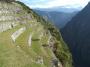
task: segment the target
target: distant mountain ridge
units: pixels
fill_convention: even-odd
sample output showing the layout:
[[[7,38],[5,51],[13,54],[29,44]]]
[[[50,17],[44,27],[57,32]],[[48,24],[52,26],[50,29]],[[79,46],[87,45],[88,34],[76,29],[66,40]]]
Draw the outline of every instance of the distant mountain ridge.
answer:
[[[70,48],[73,55],[73,56],[75,67],[90,67],[90,3],[88,3],[88,5],[80,12],[74,17],[72,19],[69,23],[68,21],[68,24],[62,29],[61,30],[63,38],[66,42]]]
[[[45,19],[50,21],[58,28],[63,28],[72,18],[73,17],[80,11],[75,10],[77,11],[71,12],[63,12],[67,10],[64,8],[63,10],[61,9],[63,11],[60,11],[56,10],[56,11],[51,10],[53,11],[49,10],[51,11],[47,10],[41,10],[37,9],[39,10],[34,9],[34,11],[38,13],[40,15]]]
[[[57,6],[59,7],[47,8],[36,8],[33,10],[39,10],[44,11],[48,12],[46,11],[53,12],[57,12],[70,13],[80,11],[82,10],[82,7],[75,8],[71,7],[69,9],[67,5],[67,7],[63,6]]]

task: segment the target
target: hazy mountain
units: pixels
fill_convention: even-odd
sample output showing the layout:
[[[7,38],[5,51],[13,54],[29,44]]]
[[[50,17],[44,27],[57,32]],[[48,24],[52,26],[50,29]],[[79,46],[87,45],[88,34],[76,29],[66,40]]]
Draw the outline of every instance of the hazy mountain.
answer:
[[[69,13],[76,12],[82,10],[82,7],[75,8],[69,7],[71,8],[67,8],[70,6],[64,7],[66,6],[57,6],[59,7],[47,8],[35,8],[35,10],[47,11],[54,12],[60,12]]]
[[[67,46],[64,42],[61,36],[59,31],[52,25],[46,21],[31,9],[28,7],[23,3],[18,1],[13,0],[0,0],[0,67],[72,67],[72,59],[71,55]]]
[[[51,11],[50,9],[46,11],[47,10],[43,11],[45,10],[35,10],[38,14],[44,17],[45,19],[50,21],[53,22],[54,25],[59,28],[63,28],[67,23],[68,22],[73,18],[71,17],[73,17],[79,12],[77,10],[73,12],[72,12],[64,12],[68,10],[64,8],[62,10],[61,8],[59,12],[58,10],[54,11],[53,8]],[[70,11],[71,9],[70,10],[68,9]],[[75,10],[75,9],[74,8],[74,10]],[[50,10],[50,11],[49,12],[49,10]]]
[[[74,67],[90,67],[90,2],[86,7],[73,18],[72,19],[69,23],[68,21],[68,24],[61,30],[62,34],[63,37],[66,42],[70,48],[73,55],[74,63],[76,66]]]

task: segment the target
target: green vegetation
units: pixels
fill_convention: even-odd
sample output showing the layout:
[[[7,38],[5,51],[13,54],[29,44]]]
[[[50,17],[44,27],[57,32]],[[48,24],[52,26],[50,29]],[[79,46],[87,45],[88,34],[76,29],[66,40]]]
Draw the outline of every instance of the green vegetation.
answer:
[[[19,17],[19,15],[21,18],[20,19],[22,20],[17,26],[11,29],[5,31],[1,33],[0,34],[0,67],[51,67],[52,65],[51,61],[53,57],[55,57],[56,54],[56,56],[59,60],[62,63],[63,67],[72,67],[72,60],[71,55],[68,48],[64,42],[59,32],[54,26],[55,25],[53,25],[46,21],[41,17],[38,15],[32,10],[26,6],[22,3],[18,1],[14,2],[17,3],[20,7],[24,8],[19,13],[15,14],[15,17]],[[26,27],[26,29],[15,41],[15,42],[12,40],[11,35],[22,27]],[[51,36],[54,43],[53,44],[54,50],[53,52],[49,46],[52,46],[49,44],[49,40],[50,36]],[[29,13],[31,17],[31,20],[27,19],[23,19],[22,17],[21,16],[27,16]],[[30,36],[31,34],[32,36],[31,41],[31,45],[30,47],[28,41]],[[37,62],[41,60],[39,59],[42,58],[43,62],[41,63]],[[17,21],[19,20],[15,21],[15,22],[19,22],[21,20]],[[26,23],[21,23],[24,21],[26,21]],[[5,23],[4,21],[3,23]],[[55,55],[53,54],[55,53]],[[13,3],[12,4],[13,6]],[[47,47],[44,47],[45,46]]]

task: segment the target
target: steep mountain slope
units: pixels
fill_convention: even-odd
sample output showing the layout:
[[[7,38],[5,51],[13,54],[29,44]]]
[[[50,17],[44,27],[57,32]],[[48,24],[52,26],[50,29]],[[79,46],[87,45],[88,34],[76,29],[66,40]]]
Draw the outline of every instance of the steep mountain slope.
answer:
[[[35,11],[40,15],[45,18],[45,19],[50,21],[53,22],[54,25],[59,28],[63,28],[67,23],[68,22],[73,18],[71,17],[74,17],[78,12],[79,11],[71,12],[66,12],[52,11],[45,11],[37,10],[33,10]],[[62,10],[62,9],[61,8],[61,10]]]
[[[72,19],[61,31],[62,33],[62,35],[64,39],[69,46],[72,52],[75,65],[77,65],[74,67],[90,67],[90,2],[85,8]]]
[[[0,67],[72,67],[72,62],[71,55],[66,45],[62,39],[62,38],[60,34],[56,28],[52,25],[47,22],[39,16],[32,10],[26,6],[22,3],[18,1],[10,0],[11,1],[4,0],[0,0]]]

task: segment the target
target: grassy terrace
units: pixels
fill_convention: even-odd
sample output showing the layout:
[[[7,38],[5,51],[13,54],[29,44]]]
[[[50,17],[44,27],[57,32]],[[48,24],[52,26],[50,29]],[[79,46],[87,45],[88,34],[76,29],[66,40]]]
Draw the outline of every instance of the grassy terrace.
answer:
[[[20,4],[20,2],[15,2],[17,3],[8,4],[10,3],[6,4],[5,9],[7,8],[6,7],[10,9],[7,9],[8,11],[11,10],[12,13],[11,14],[9,13],[4,13],[1,15],[8,16],[12,16],[16,18],[19,18],[17,19],[10,19],[10,20],[8,19],[4,21],[2,20],[1,19],[0,24],[4,23],[7,24],[14,22],[18,22],[15,24],[19,24],[17,26],[13,27],[13,28],[1,33],[0,34],[0,67],[51,67],[51,61],[54,57],[53,51],[48,47],[48,42],[50,38],[50,36],[56,39],[53,40],[56,42],[55,46],[58,47],[56,51],[56,55],[60,61],[61,61],[65,62],[64,67],[70,67],[72,66],[68,66],[72,63],[69,64],[68,61],[72,62],[70,61],[71,56],[69,55],[70,53],[68,51],[67,46],[64,46],[65,43],[64,43],[62,39],[59,38],[62,36],[59,36],[59,32],[55,29],[54,30],[54,26],[50,25],[47,21],[47,24],[45,20],[43,19],[30,9],[23,4]],[[26,27],[26,30],[17,38],[15,42],[14,43],[11,37],[12,34],[21,28],[23,27]],[[43,60],[43,64],[41,64],[37,63],[37,61],[40,56]],[[31,45],[30,47],[28,41],[30,36],[31,34],[32,36],[31,41]],[[16,8],[20,8],[20,11],[18,12],[16,11],[15,13]],[[5,4],[6,3],[2,4],[5,5]],[[13,10],[15,11],[12,11]],[[44,45],[46,46],[43,46]]]
[[[45,49],[44,47],[42,47],[42,43],[44,43],[44,42],[47,43],[47,42],[44,41],[47,41],[47,39],[45,40],[46,37],[48,38],[48,35],[47,36],[44,36],[41,38],[41,40],[39,39],[39,37],[41,33],[40,31],[42,31],[42,29],[40,30],[40,29],[42,26],[40,27],[40,25],[38,23],[37,26],[34,26],[28,29],[16,40],[16,44],[20,46],[22,50],[27,53],[26,54],[28,54],[29,57],[32,58],[32,60],[36,60],[38,56],[40,56],[43,57],[44,60],[44,65],[47,65],[46,67],[50,67],[51,64],[50,64],[51,57],[53,56],[53,54],[52,51],[49,49],[48,48]],[[32,36],[32,44],[31,47],[28,46],[28,39],[30,34],[32,34],[33,36]],[[38,31],[39,29],[40,31]],[[39,28],[38,25],[39,25]],[[38,29],[36,30],[36,29]],[[31,22],[32,23],[32,22]],[[33,24],[32,25],[33,25]],[[46,51],[47,50],[47,51]],[[40,66],[39,67],[40,67]]]
[[[25,54],[17,48],[15,44],[13,42],[11,38],[11,34],[15,31],[21,27],[21,26],[18,27],[11,30],[5,31],[7,32],[0,33],[0,67],[8,67],[6,66],[11,67],[18,66],[19,67],[23,67],[21,63],[23,63],[24,65],[25,60],[27,61],[29,59],[27,57],[27,60],[26,59],[26,58]],[[24,59],[24,58],[25,58],[25,59]]]
[[[50,67],[51,65],[50,61],[53,56],[53,55],[52,51],[48,48],[44,48],[42,45],[43,42],[43,44],[46,43],[44,44],[48,43],[45,41],[49,41],[47,40],[48,38],[48,33],[46,36],[42,36],[41,40],[39,40],[39,37],[43,29],[41,29],[42,27],[38,22],[37,26],[34,26],[30,28],[27,27],[27,30],[18,37],[15,42],[12,41],[11,36],[13,33],[22,27],[23,27],[23,25],[19,25],[14,28],[10,30],[8,30],[2,33],[0,33],[0,67]],[[40,57],[38,56],[43,57],[44,63],[45,64],[38,64],[36,63],[37,57]],[[32,40],[32,44],[30,48],[28,45],[28,41],[30,34],[31,34],[33,33],[32,39],[36,39],[37,40]],[[33,23],[31,22],[28,22],[29,25],[31,23],[33,26]],[[38,26],[39,24],[39,28]],[[35,30],[36,29],[38,30]]]

